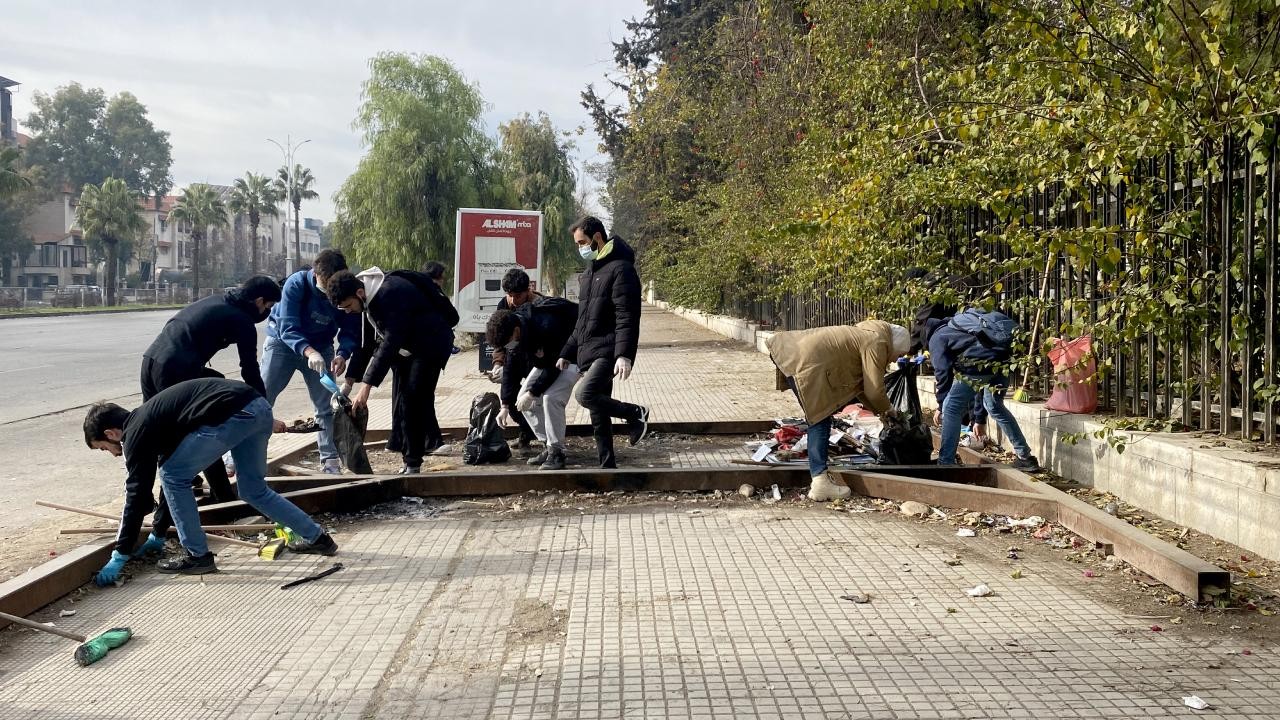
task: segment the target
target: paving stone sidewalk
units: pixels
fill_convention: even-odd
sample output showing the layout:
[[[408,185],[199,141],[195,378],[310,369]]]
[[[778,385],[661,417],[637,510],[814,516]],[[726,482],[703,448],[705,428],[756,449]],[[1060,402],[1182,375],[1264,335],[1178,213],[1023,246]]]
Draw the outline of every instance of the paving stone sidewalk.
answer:
[[[660,497],[641,505],[505,511],[461,501],[439,508],[404,502],[386,510],[328,520],[342,549],[337,558],[292,556],[269,562],[241,549],[222,550],[219,574],[196,578],[165,576],[134,563],[128,584],[58,602],[36,617],[88,635],[118,625],[132,626],[136,639],[94,666],[79,669],[71,658],[74,643],[24,629],[0,631],[0,718],[530,718],[757,718],[782,719],[1105,718],[1161,717],[1274,718],[1280,705],[1280,660],[1274,648],[1200,636],[1176,627],[1153,633],[1147,621],[1082,592],[1079,567],[1055,558],[1022,561],[1023,579],[1011,579],[1004,537],[956,538],[953,527],[875,513],[843,513],[792,501],[769,505],[731,495],[720,500]],[[773,390],[769,360],[658,311],[646,310],[647,343],[627,397],[652,404],[664,419],[757,418],[795,412],[794,401]],[[458,362],[448,372],[457,394],[441,404],[461,419],[470,395],[489,383]],[[345,568],[328,578],[286,591],[279,585],[329,567],[336,560]],[[1182,706],[1185,695],[1204,697],[1214,709],[1196,713]],[[971,599],[965,589],[990,584],[995,595]],[[851,591],[871,594],[867,605],[838,599]],[[959,567],[943,563],[959,553]]]

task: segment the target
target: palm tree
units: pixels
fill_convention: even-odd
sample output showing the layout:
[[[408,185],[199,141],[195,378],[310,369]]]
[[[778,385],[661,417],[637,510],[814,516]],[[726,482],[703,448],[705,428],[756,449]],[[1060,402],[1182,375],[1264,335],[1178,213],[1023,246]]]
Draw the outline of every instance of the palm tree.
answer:
[[[139,209],[137,198],[122,179],[108,178],[99,186],[85,184],[76,211],[77,222],[87,240],[100,243],[105,250],[106,262],[106,305],[115,305],[117,268],[122,243],[131,241],[145,231],[146,225]]]
[[[31,186],[31,180],[21,172],[19,160],[21,151],[15,147],[0,147],[0,198],[11,196],[20,192]]]
[[[258,229],[262,215],[273,217],[278,216],[277,204],[281,199],[276,187],[268,177],[247,171],[246,176],[235,180],[228,206],[232,212],[248,216],[251,232],[251,252],[250,271],[252,275],[257,275],[259,266]]]
[[[311,187],[315,184],[315,179],[309,168],[305,168],[299,164],[295,164],[291,172],[287,165],[283,166],[278,170],[274,185],[279,196],[294,208],[295,231],[294,254],[295,261],[300,260],[300,205],[303,200],[318,198],[318,193]]]
[[[200,266],[202,245],[210,228],[226,227],[228,223],[226,206],[217,192],[207,184],[197,183],[185,188],[169,215],[170,220],[189,223],[193,244],[193,299],[199,296],[200,285]]]

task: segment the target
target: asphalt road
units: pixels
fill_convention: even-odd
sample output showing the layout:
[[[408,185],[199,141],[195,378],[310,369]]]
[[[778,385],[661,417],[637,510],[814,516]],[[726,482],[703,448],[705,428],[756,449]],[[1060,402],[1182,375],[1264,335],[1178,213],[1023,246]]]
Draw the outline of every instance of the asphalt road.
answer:
[[[131,408],[142,402],[138,386],[141,355],[175,310],[148,312],[12,319],[0,319],[0,393],[0,489],[0,581],[25,570],[33,561],[32,545],[40,545],[38,554],[46,557],[55,525],[97,527],[94,520],[69,522],[62,512],[35,507],[36,498],[91,509],[108,510],[119,505],[124,481],[123,460],[86,448],[81,427],[87,406],[104,399]],[[276,403],[276,417],[287,420],[313,415],[301,378],[297,377]],[[240,377],[234,347],[217,354],[210,365],[229,377]]]

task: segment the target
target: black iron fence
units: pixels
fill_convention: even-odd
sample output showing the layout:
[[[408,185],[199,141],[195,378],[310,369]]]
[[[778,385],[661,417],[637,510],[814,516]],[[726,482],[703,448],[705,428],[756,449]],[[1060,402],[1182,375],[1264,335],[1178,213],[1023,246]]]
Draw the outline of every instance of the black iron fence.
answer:
[[[1194,154],[1171,152],[1145,162],[1121,181],[1073,189],[1053,183],[1020,200],[1021,224],[1036,238],[1037,258],[1015,249],[1008,238],[1009,218],[976,209],[935,212],[922,230],[922,240],[945,252],[952,268],[961,268],[972,300],[984,295],[1015,314],[1029,331],[1041,313],[1039,341],[1051,336],[1093,335],[1100,409],[1122,416],[1171,419],[1185,426],[1275,444],[1278,390],[1277,253],[1280,194],[1275,124],[1262,147],[1232,135],[1205,144]],[[749,297],[731,286],[723,292],[720,311],[760,323],[764,329],[793,330],[859,321],[869,314],[866,306],[823,287],[773,298]],[[874,309],[879,317],[909,319],[913,303],[905,291],[900,299],[881,299]],[[1043,353],[1035,353],[1033,381],[1045,395],[1052,390],[1053,373]]]

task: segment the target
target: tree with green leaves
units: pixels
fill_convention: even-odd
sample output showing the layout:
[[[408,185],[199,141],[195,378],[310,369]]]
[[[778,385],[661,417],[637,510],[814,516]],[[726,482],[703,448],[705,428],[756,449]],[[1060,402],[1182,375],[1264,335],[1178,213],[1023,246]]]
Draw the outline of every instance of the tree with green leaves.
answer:
[[[334,242],[351,251],[349,257],[359,264],[416,268],[429,259],[452,266],[456,211],[462,207],[503,206],[514,201],[494,160],[493,144],[483,130],[484,101],[477,87],[467,81],[455,67],[442,57],[384,52],[370,60],[370,77],[362,86],[362,103],[353,126],[361,132],[367,153],[336,196],[338,217]]]
[[[169,216],[171,221],[186,223],[189,228],[193,244],[193,296],[198,296],[200,289],[202,250],[204,242],[211,229],[228,227],[227,208],[217,191],[205,183],[195,183],[184,189]]]
[[[30,179],[24,174],[20,163],[21,153],[17,147],[0,147],[0,198],[10,197],[28,189],[32,184]]]
[[[576,180],[570,159],[573,143],[555,128],[546,114],[539,112],[537,120],[525,114],[499,127],[500,147],[498,160],[520,209],[537,210],[543,212],[543,231],[542,280],[550,292],[557,293],[563,289],[565,278],[582,266],[576,248],[568,239],[567,229],[575,218],[575,198]]]
[[[277,187],[268,177],[248,171],[243,178],[237,178],[234,183],[228,207],[234,213],[247,215],[250,228],[250,275],[258,275],[260,258],[258,230],[262,216],[274,217],[278,216],[278,203],[282,200]]]
[[[294,259],[300,262],[300,231],[301,223],[300,208],[302,201],[317,198],[318,194],[313,188],[315,180],[310,169],[304,167],[300,164],[295,164],[292,169],[287,166],[282,166],[277,172],[274,184],[276,195],[294,208]]]
[[[98,88],[85,88],[76,82],[57,89],[52,95],[37,92],[33,96],[35,110],[25,122],[35,135],[25,150],[28,164],[42,169],[52,189],[59,190],[64,186],[79,188],[85,185],[100,185],[108,178],[120,179],[134,192],[148,196],[163,195],[173,186],[170,171],[172,161],[169,134],[156,129],[148,116],[146,107],[131,93],[122,92],[108,99],[104,91]]]
[[[147,227],[140,211],[137,196],[124,181],[116,178],[109,178],[100,185],[84,185],[76,211],[76,220],[90,248],[100,251],[105,258],[105,271],[106,305],[115,305],[118,269],[121,257]]]

